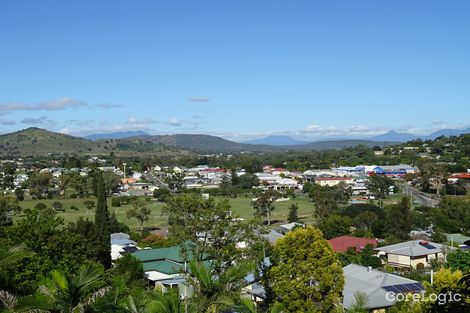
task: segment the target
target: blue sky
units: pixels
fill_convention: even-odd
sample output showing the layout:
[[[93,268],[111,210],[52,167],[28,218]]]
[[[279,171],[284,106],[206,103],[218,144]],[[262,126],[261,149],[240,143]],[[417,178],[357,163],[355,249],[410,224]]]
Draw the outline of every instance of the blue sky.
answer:
[[[463,1],[222,1],[38,1],[6,0],[0,2],[0,134],[33,126],[79,135],[122,130],[144,130],[150,133],[207,133],[240,140],[271,134],[288,134],[295,138],[367,137],[393,129],[423,134],[445,127],[463,128],[470,124],[470,1]]]

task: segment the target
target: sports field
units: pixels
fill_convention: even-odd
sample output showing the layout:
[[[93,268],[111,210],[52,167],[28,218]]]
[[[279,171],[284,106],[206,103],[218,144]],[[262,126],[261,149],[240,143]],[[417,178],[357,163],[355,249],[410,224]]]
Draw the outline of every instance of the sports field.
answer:
[[[54,201],[58,201],[62,203],[62,207],[65,208],[65,212],[59,212],[58,215],[64,218],[66,224],[69,222],[74,222],[77,218],[81,216],[85,218],[94,219],[94,209],[88,210],[84,202],[90,200],[96,202],[96,197],[86,197],[88,198],[41,200],[27,200],[20,202],[20,206],[24,209],[29,208],[33,208],[37,203],[41,202],[50,207]],[[312,216],[314,205],[307,197],[301,197],[297,196],[297,198],[284,201],[276,202],[274,211],[272,212],[271,219],[275,224],[285,223],[287,220],[288,210],[292,203],[297,203],[299,208],[298,214],[302,221],[307,223],[315,221]],[[146,227],[161,227],[167,225],[167,217],[161,214],[164,203],[160,202],[153,198],[149,198],[148,207],[152,212],[149,220],[143,225]],[[243,218],[248,219],[252,217],[252,208],[250,204],[252,199],[251,195],[246,196],[240,195],[236,198],[229,198],[233,213]],[[130,204],[119,207],[111,207],[111,198],[108,198],[108,208],[111,213],[115,213],[119,221],[124,223],[133,229],[138,229],[138,222],[134,219],[128,219],[125,212],[132,207]],[[72,206],[78,207],[78,210],[71,209]],[[222,197],[214,197],[217,199],[222,199]],[[141,200],[146,201],[143,196]],[[21,215],[16,217],[21,219]]]

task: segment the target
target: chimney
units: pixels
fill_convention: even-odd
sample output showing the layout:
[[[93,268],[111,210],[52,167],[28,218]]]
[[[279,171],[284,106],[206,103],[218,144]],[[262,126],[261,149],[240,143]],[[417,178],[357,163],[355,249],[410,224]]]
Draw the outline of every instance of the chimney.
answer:
[[[370,266],[368,266],[367,269],[368,272],[371,272],[372,271],[372,267]]]

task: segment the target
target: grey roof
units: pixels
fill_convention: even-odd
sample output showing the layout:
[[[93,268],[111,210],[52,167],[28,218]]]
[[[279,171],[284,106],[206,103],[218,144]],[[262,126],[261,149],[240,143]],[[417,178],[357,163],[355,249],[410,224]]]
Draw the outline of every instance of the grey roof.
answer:
[[[395,303],[386,299],[388,291],[383,287],[411,284],[416,284],[415,287],[419,289],[418,293],[425,290],[419,282],[376,270],[355,264],[350,264],[342,268],[343,270],[345,281],[343,292],[343,307],[348,308],[353,304],[355,300],[354,296],[358,291],[366,294],[368,298],[368,303],[367,305],[368,309],[390,307]]]
[[[387,246],[375,248],[376,251],[382,251],[387,253],[408,256],[421,256],[430,254],[441,253],[444,246],[448,249],[453,249],[449,247],[438,243],[421,240],[412,240],[414,241],[409,241]]]
[[[281,225],[280,226],[281,228],[289,230],[293,229],[293,228],[298,226],[303,227],[304,225],[299,223],[293,222],[290,223]]]
[[[270,230],[270,232],[264,236],[270,243],[271,244],[275,244],[276,241],[281,238],[285,236],[279,233],[274,230]]]
[[[134,244],[136,243],[132,240],[131,240],[129,235],[125,233],[114,233],[110,235],[110,241],[112,245],[123,245]]]
[[[455,243],[460,244],[464,244],[465,241],[470,240],[470,237],[457,233],[453,233],[455,234],[446,234],[447,238],[447,241],[451,242],[452,241]]]
[[[256,283],[252,285],[252,289],[247,291],[248,294],[253,295],[257,297],[262,299],[266,299],[266,295],[264,287],[261,285]]]

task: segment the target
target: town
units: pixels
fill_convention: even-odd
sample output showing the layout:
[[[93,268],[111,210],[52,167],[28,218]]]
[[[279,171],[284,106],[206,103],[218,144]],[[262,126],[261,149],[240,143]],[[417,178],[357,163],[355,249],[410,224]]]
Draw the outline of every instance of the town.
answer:
[[[141,1],[98,0],[63,1],[1,0],[0,13],[0,313],[470,313],[470,45],[470,1],[406,0],[383,1],[255,0]]]
[[[458,149],[470,140],[469,134],[456,137],[440,137],[433,141],[414,141],[386,147],[360,147],[322,152],[324,160],[341,153],[343,161],[324,168],[316,157],[309,161],[309,152],[298,152],[291,162],[289,153],[279,152],[273,157],[272,152],[204,155],[193,154],[189,159],[152,163],[150,159],[110,155],[82,155],[50,154],[43,156],[3,156],[0,165],[3,258],[10,261],[1,267],[5,279],[2,286],[14,294],[28,297],[38,288],[53,288],[39,280],[55,270],[72,284],[76,275],[94,274],[97,283],[81,286],[90,292],[99,286],[108,290],[94,302],[87,305],[89,310],[107,311],[110,289],[145,305],[167,305],[168,300],[197,312],[250,312],[267,310],[308,311],[308,305],[321,306],[321,311],[374,312],[403,312],[409,306],[424,310],[444,305],[437,301],[415,302],[402,301],[408,296],[440,293],[466,295],[464,281],[470,265],[470,219],[467,196],[470,180],[468,164],[468,148]],[[320,297],[307,304],[305,291],[288,285],[292,277],[303,281],[309,293],[319,284],[329,296],[327,301]],[[444,303],[454,311],[467,308],[466,300]],[[36,308],[46,308],[55,299],[35,302]],[[13,304],[3,303],[12,309],[27,300],[20,298]],[[110,283],[102,279],[106,273],[114,277]],[[153,288],[163,294],[148,295]],[[85,295],[75,305],[84,306]],[[127,289],[119,286],[121,280],[126,281]],[[400,163],[408,159],[413,165]],[[98,262],[93,266],[85,260]]]

